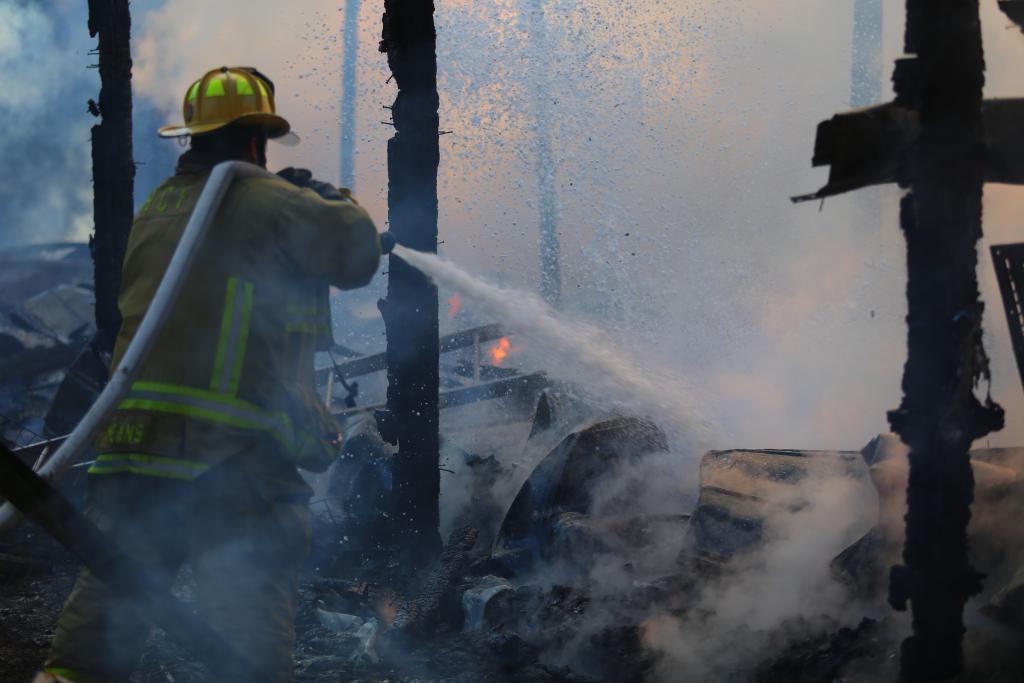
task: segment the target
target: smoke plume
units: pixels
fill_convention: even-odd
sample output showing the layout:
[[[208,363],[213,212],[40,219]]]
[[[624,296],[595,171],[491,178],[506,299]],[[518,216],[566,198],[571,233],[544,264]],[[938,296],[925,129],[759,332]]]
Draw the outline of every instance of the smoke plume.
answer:
[[[0,0],[0,68],[5,78],[0,93],[0,127],[4,132],[4,162],[0,170],[0,235],[5,245],[84,239],[91,229],[91,206],[89,129],[93,120],[86,110],[87,99],[97,97],[99,79],[85,67],[96,60],[88,55],[89,45],[84,3],[67,0],[39,3],[26,0]]]
[[[764,660],[792,639],[814,634],[816,628],[855,625],[864,614],[863,606],[853,604],[842,585],[832,578],[828,561],[865,530],[864,483],[842,477],[809,477],[794,491],[793,498],[765,520],[765,544],[759,551],[741,559],[725,578],[706,587],[694,608],[684,617],[657,616],[648,621],[643,632],[646,645],[662,655],[657,670],[659,681],[696,680],[730,680]]]

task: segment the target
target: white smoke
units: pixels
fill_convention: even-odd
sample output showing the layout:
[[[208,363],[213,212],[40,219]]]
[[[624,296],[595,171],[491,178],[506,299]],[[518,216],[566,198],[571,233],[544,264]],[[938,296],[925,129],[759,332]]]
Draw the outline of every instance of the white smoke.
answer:
[[[93,121],[86,111],[86,101],[98,93],[98,79],[85,67],[95,59],[85,54],[90,47],[83,3],[61,0],[45,4],[15,0],[0,0],[0,71],[5,75],[0,93],[0,128],[5,131],[3,168],[0,172],[0,233],[5,244],[85,239],[92,227],[90,177],[89,128]]]
[[[527,3],[508,0],[488,3],[437,2],[439,82],[443,136],[439,179],[442,247],[453,260],[522,289],[535,289],[538,281],[534,90],[541,71],[549,88],[566,309],[598,321],[609,336],[708,389],[709,411],[723,415],[723,447],[750,445],[848,449],[887,429],[885,410],[898,405],[905,344],[904,247],[896,219],[898,190],[886,186],[828,200],[823,208],[790,205],[788,197],[823,185],[826,171],[809,167],[817,123],[849,107],[853,22],[852,2],[835,5],[789,0],[782,9],[752,2],[724,13],[709,7],[641,0],[626,14],[610,3],[545,2],[544,12],[551,54],[540,59],[531,52]],[[169,120],[177,120],[184,87],[206,69],[225,63],[250,63],[263,69],[279,84],[279,105],[307,141],[295,150],[272,149],[271,164],[308,166],[324,179],[338,181],[343,3],[320,0],[293,5],[258,0],[239,12],[236,3],[164,0],[137,27],[136,92],[161,103]],[[359,199],[385,225],[387,112],[394,92],[383,55],[376,52],[382,5],[362,2],[357,113]],[[994,5],[982,7],[987,51],[989,94],[1013,95],[1024,41]],[[1021,407],[1014,363],[985,251],[980,265],[996,378],[993,392],[1013,413]],[[995,242],[1011,240],[1021,191],[989,188],[985,229]],[[903,7],[885,5],[883,76],[901,51]],[[992,443],[1016,443],[1024,434],[1024,423],[1015,420]],[[885,77],[882,97],[892,94]]]
[[[272,145],[268,153],[271,169],[295,166],[311,169],[317,177],[336,184],[340,182],[340,155],[343,3],[336,0],[312,0],[300,3],[283,3],[270,0],[254,0],[243,3],[196,0],[161,0],[140,20],[135,41],[135,92],[155,102],[169,122],[180,122],[182,101],[188,86],[211,68],[241,65],[257,67],[275,83],[277,110],[290,121],[304,142],[294,148]],[[358,149],[367,153],[356,159],[361,202],[380,223],[386,214],[386,176],[383,158],[386,139],[393,130],[379,124],[381,105],[393,99],[394,85],[385,86],[387,66],[385,57],[377,52],[381,5],[365,4],[361,13],[357,119]]]
[[[731,443],[808,447],[848,447],[886,429],[885,409],[897,406],[905,342],[903,242],[896,224],[896,189],[878,188],[829,200],[820,213],[810,206],[791,207],[786,197],[821,186],[826,172],[809,166],[816,124],[848,106],[853,5],[790,0],[781,8],[752,2],[725,12],[707,6],[640,0],[626,14],[610,3],[545,2],[552,57],[547,59],[567,308],[598,317],[611,335],[714,389]],[[453,0],[437,4],[442,128],[441,202],[443,247],[454,260],[524,288],[537,282],[532,96],[538,67],[531,56],[524,2],[475,3]],[[225,63],[249,63],[264,69],[280,86],[279,104],[308,142],[295,150],[273,149],[272,164],[308,166],[326,180],[338,180],[343,2],[322,0],[301,3],[140,0],[134,3],[135,95],[159,103],[167,121],[177,121],[183,89],[204,70]],[[79,107],[99,89],[88,64],[84,5],[67,0],[39,3],[1,1],[0,54],[6,76],[2,111],[4,130],[28,132],[6,138],[11,180],[0,184],[5,234],[20,242],[88,232],[88,117]],[[363,3],[360,24],[357,174],[362,202],[382,226],[386,220],[386,110],[394,94],[383,55],[378,54],[381,4]],[[1018,378],[987,253],[983,247],[980,266],[994,370],[994,395],[1009,408],[1008,429],[992,437],[993,444],[1016,444],[1024,434]],[[1024,39],[994,4],[981,5],[988,68],[986,96],[1017,96]],[[991,186],[985,190],[987,242],[1015,241],[1021,189]],[[903,7],[885,5],[883,75],[901,51]],[[857,207],[874,203],[881,224],[870,224]]]
[[[708,586],[685,617],[655,616],[644,625],[644,643],[661,655],[657,670],[658,681],[699,680],[728,680],[779,653],[788,638],[812,635],[815,621],[824,619],[829,627],[856,625],[865,614],[863,606],[852,602],[844,587],[833,578],[829,565],[832,558],[865,530],[864,483],[841,476],[808,478],[800,484],[789,501],[782,501],[779,510],[765,519],[765,544],[760,550],[730,566],[727,577]]]

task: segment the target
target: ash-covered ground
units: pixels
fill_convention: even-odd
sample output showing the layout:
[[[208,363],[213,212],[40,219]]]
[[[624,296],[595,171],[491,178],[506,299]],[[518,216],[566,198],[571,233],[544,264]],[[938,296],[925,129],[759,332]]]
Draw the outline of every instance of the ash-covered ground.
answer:
[[[899,643],[909,632],[909,620],[886,606],[885,573],[902,540],[892,519],[905,473],[899,444],[880,436],[861,452],[753,450],[713,451],[696,464],[673,453],[669,437],[650,419],[609,413],[563,384],[544,389],[444,411],[442,519],[446,550],[434,564],[410,577],[386,546],[390,451],[367,420],[357,427],[341,462],[316,481],[314,542],[300,585],[295,660],[296,681],[896,681]],[[998,449],[974,454],[979,491],[972,542],[979,565],[989,572],[986,593],[968,606],[967,681],[1020,681],[1016,544],[1004,521],[1017,513],[1019,451]],[[0,540],[0,681],[28,681],[44,657],[63,601],[79,564],[29,524]],[[132,683],[209,681],[195,658],[155,629]],[[185,603],[195,599],[187,566],[173,592]],[[63,483],[73,498],[82,489],[80,476]]]

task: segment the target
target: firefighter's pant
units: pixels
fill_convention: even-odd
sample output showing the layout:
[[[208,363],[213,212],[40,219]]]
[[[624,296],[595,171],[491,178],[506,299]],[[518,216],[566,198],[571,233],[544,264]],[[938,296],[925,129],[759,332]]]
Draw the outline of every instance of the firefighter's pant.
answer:
[[[295,483],[281,487],[281,480],[245,466],[244,457],[236,457],[217,466],[195,481],[177,481],[130,474],[91,475],[85,514],[127,554],[147,565],[169,590],[182,563],[191,561],[196,585],[195,605],[200,617],[242,655],[268,675],[266,681],[291,681],[297,577],[309,547],[310,524],[306,496],[295,494]],[[82,571],[63,611],[45,669],[84,683],[126,683],[151,630],[134,606],[86,570]],[[284,478],[299,478],[293,467]]]

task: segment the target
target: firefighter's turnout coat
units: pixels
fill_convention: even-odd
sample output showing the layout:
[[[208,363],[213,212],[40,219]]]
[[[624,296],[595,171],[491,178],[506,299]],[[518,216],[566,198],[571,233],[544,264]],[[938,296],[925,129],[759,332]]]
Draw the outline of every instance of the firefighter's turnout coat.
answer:
[[[252,448],[264,451],[269,440],[280,455],[302,468],[321,472],[334,455],[338,430],[315,395],[313,353],[331,336],[327,294],[329,286],[348,289],[366,285],[379,266],[380,236],[366,211],[351,200],[330,200],[278,178],[249,178],[236,181],[228,192],[166,324],[125,400],[106,424],[98,440],[98,456],[90,474],[130,473],[191,481],[221,461]],[[175,175],[158,187],[143,205],[134,221],[125,257],[119,306],[123,319],[111,366],[115,368],[141,323],[209,175],[209,164],[190,163],[186,154]]]
[[[268,683],[292,681],[296,586],[310,539],[309,488],[294,467],[323,469],[334,455],[337,429],[314,394],[313,355],[318,343],[329,337],[328,285],[351,289],[369,282],[381,258],[379,236],[365,211],[350,201],[328,199],[281,179],[251,178],[236,181],[229,190],[168,321],[128,395],[102,431],[86,497],[86,516],[125,553],[146,567],[158,584],[170,588],[185,560],[191,563],[200,617],[258,669]],[[77,683],[128,680],[146,642],[149,627],[119,589],[82,570],[59,621],[45,669]],[[135,220],[128,245],[119,304],[123,319],[113,361],[116,367],[146,313],[212,167],[187,152],[174,175],[149,196]]]

